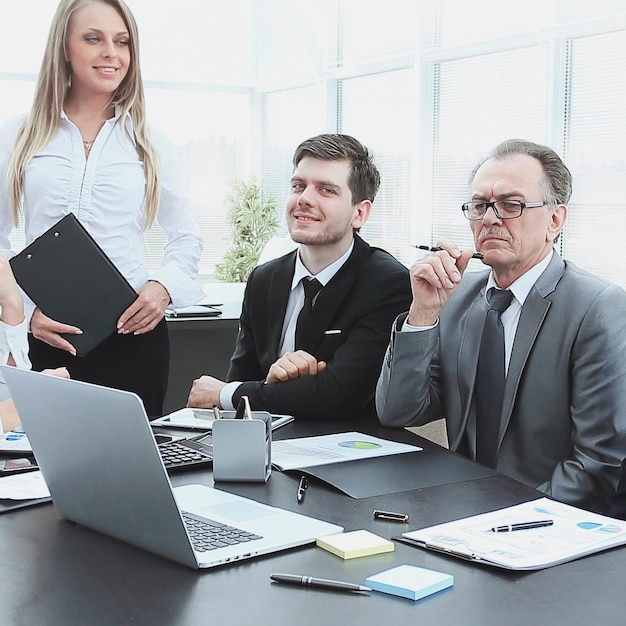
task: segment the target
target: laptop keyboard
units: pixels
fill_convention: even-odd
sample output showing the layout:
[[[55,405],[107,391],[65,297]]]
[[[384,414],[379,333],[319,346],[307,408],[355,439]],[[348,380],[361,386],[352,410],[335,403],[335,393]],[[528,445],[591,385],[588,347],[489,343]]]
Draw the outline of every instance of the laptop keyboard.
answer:
[[[242,543],[263,538],[260,536],[225,524],[199,517],[187,512],[182,511],[182,515],[193,545],[194,550],[201,552],[205,552],[218,548]]]
[[[212,456],[207,446],[204,446],[205,449],[197,449],[190,447],[189,443],[193,444],[196,442],[187,442],[186,444],[181,442],[166,442],[158,445],[159,451],[164,462],[165,468],[169,470],[212,462]]]

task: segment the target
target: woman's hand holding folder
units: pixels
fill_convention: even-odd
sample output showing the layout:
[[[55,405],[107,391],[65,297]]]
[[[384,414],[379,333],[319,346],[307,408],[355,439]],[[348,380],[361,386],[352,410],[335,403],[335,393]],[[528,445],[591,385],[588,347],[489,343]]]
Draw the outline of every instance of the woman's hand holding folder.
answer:
[[[165,311],[171,300],[168,292],[163,285],[156,281],[149,281],[138,290],[138,297],[124,312],[120,317],[117,324],[118,333],[123,334],[133,333],[136,334],[143,334],[152,331],[165,315]]]
[[[68,341],[62,337],[62,333],[77,335],[82,335],[82,330],[77,327],[59,322],[48,317],[37,307],[31,317],[30,328],[34,337],[52,346],[68,352],[76,357],[76,348]]]

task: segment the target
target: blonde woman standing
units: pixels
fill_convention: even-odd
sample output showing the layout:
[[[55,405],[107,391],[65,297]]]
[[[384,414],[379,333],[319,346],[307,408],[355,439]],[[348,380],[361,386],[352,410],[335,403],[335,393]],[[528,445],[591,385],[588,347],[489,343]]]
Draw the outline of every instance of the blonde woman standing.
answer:
[[[163,136],[147,126],[139,58],[138,31],[133,15],[122,0],[61,0],[53,20],[30,114],[4,124],[0,131],[0,250],[9,251],[8,236],[23,212],[27,244],[68,213],[74,213],[137,292],[137,299],[118,319],[118,333],[82,358],[61,333],[81,333],[81,329],[47,317],[36,307],[30,318],[30,356],[34,370],[65,365],[73,378],[133,391],[141,396],[150,417],[161,415],[169,368],[169,340],[164,315],[167,306],[181,307],[196,303],[203,295],[195,281],[203,242],[191,217],[184,191],[180,166],[173,146]],[[167,237],[161,267],[150,276],[142,261],[144,231],[156,220]]]

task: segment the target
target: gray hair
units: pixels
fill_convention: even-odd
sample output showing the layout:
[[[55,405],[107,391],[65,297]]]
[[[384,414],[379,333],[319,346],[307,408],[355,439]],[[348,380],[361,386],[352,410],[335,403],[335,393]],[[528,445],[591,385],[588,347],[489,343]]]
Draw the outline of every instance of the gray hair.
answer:
[[[546,194],[546,201],[556,204],[568,204],[572,193],[572,177],[569,170],[554,150],[547,146],[520,139],[510,139],[499,144],[483,159],[475,166],[470,176],[469,182],[472,183],[479,168],[488,160],[504,160],[518,154],[523,154],[537,159],[541,164],[545,174]]]

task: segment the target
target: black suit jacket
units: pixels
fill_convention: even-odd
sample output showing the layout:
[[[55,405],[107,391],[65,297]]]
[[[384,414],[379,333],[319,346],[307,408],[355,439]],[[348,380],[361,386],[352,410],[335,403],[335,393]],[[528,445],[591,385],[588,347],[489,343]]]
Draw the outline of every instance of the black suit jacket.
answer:
[[[375,418],[373,397],[392,322],[399,313],[407,310],[412,298],[407,269],[387,252],[370,246],[356,235],[354,248],[347,261],[317,297],[307,329],[307,337],[313,356],[327,363],[327,367],[321,374],[275,384],[263,384],[269,369],[278,358],[279,343],[294,270],[297,251],[257,267],[249,276],[244,299],[238,337],[227,377],[227,381],[244,381],[233,396],[235,407],[242,395],[248,395],[253,409],[294,415],[300,418],[327,420],[348,419],[365,416]]]

